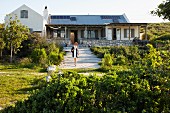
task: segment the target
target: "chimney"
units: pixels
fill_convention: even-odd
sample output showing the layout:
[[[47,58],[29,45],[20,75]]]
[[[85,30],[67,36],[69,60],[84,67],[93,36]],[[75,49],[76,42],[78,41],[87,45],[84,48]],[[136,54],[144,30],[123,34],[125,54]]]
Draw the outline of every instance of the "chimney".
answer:
[[[48,10],[46,5],[45,8],[43,12],[43,17],[47,22],[48,20]]]

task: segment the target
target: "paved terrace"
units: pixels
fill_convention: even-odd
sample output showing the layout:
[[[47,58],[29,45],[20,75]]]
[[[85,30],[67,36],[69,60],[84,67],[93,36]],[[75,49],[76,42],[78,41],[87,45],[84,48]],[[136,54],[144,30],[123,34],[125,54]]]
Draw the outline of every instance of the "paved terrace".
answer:
[[[100,66],[99,67],[98,62],[102,61],[100,60],[102,59],[98,58],[93,54],[92,53],[90,49],[86,47],[83,47],[79,48],[79,57],[77,59],[77,64],[75,67],[74,63],[74,60],[72,56],[72,53],[69,51],[71,51],[71,47],[64,47],[65,52],[66,50],[66,56],[65,54],[63,62],[60,64],[59,68],[62,69],[78,69],[91,68],[96,69],[94,68],[99,68]]]

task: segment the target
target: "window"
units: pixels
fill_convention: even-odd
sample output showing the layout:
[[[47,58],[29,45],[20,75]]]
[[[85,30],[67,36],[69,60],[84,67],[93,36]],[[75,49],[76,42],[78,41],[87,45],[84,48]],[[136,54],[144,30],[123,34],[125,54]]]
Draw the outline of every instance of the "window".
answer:
[[[65,31],[61,31],[61,38],[64,38],[65,36]]]
[[[105,34],[105,28],[102,28],[101,31],[101,37],[105,37],[106,32]]]
[[[81,38],[84,38],[84,30],[81,30]]]
[[[21,18],[28,18],[28,10],[21,10]]]
[[[54,37],[61,38],[65,38],[65,31],[63,30],[58,30],[54,31],[54,35],[53,33]]]
[[[129,36],[129,29],[124,29],[124,38],[128,38]]]
[[[134,38],[135,36],[135,29],[131,29],[131,38]]]
[[[81,30],[81,38],[90,38],[88,39],[92,38],[93,39],[98,38],[98,31],[96,30],[86,30],[88,31],[84,30]]]
[[[88,38],[96,38],[96,36],[94,35],[96,35],[94,30],[88,30]]]
[[[124,38],[129,38],[129,29],[124,29]],[[135,37],[135,29],[131,29],[130,32],[130,37],[133,38]]]

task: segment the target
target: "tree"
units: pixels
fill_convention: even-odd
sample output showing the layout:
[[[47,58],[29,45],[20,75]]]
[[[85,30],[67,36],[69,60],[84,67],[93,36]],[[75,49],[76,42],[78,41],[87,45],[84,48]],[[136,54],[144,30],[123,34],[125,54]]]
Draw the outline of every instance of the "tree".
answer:
[[[170,0],[164,0],[166,1],[162,1],[164,2],[160,4],[159,3],[158,8],[154,9],[156,10],[151,11],[151,14],[156,15],[163,18],[163,19],[167,19],[170,20]]]
[[[21,45],[22,41],[26,40],[28,37],[29,30],[26,26],[22,25],[18,19],[17,20],[17,16],[16,15],[13,19],[13,17],[9,17],[9,22],[5,23],[6,26],[4,32],[5,40],[7,44],[7,48],[10,49],[10,61],[12,64],[13,54],[13,53],[16,54],[17,52],[17,50],[18,52],[20,47],[21,49]]]
[[[5,42],[4,41],[2,31],[3,33],[4,28],[4,24],[0,24],[0,57],[2,57],[2,50],[3,50],[5,46]]]
[[[0,35],[0,57],[2,57],[2,50],[4,49],[5,45],[5,43],[2,37]]]

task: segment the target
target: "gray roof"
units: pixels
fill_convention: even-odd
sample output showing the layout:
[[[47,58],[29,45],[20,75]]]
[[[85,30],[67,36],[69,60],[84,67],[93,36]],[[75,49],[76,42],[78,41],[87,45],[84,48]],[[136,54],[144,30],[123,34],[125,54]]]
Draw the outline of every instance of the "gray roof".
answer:
[[[103,25],[111,23],[129,23],[128,18],[127,20],[126,16],[122,15],[50,15],[50,20],[49,24],[56,24],[71,25]]]

